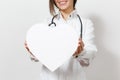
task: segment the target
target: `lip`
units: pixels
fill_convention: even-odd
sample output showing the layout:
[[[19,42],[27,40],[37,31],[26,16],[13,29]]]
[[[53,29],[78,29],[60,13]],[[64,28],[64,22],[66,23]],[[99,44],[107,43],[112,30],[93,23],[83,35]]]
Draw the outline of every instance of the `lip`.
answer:
[[[61,1],[57,2],[60,4],[58,5],[64,5],[68,2],[66,0],[65,1]]]

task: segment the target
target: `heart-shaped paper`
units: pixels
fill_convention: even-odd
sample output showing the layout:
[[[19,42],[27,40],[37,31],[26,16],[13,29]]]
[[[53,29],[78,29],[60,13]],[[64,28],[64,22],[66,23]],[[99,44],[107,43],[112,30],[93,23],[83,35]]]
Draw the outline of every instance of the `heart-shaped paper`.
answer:
[[[27,44],[30,50],[42,64],[46,66],[49,70],[53,71],[57,69],[59,67],[72,56],[76,49],[78,45],[78,36],[74,29],[72,27],[65,24],[61,24],[56,26],[57,27],[51,27],[47,25],[49,24],[40,23],[42,24],[37,24],[32,27],[28,30],[27,36],[26,38]]]

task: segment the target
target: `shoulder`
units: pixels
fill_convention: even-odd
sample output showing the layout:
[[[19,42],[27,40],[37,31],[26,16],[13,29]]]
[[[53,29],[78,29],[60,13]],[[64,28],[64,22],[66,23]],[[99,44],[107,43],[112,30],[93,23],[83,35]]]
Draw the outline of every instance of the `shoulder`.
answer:
[[[93,23],[91,19],[89,18],[87,18],[81,17],[81,22],[82,20],[83,25],[93,25]]]
[[[81,19],[83,27],[83,33],[87,33],[95,31],[94,30],[94,25],[91,19],[89,18],[80,17],[82,18]]]
[[[50,15],[46,17],[43,21],[43,23],[45,23],[49,24],[51,21],[53,17],[54,16]]]
[[[90,28],[94,26],[93,21],[89,18],[87,18],[81,17],[81,19],[84,29],[85,27]]]
[[[33,27],[36,27],[41,25],[44,24],[49,24],[51,21],[53,17],[54,16],[48,16],[46,17],[41,21],[37,23],[35,23],[31,26]]]

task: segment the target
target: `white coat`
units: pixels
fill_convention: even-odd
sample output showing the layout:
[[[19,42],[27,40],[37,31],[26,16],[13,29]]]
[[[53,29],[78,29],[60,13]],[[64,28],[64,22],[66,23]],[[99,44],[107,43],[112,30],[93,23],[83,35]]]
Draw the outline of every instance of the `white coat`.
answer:
[[[83,68],[84,66],[88,66],[93,58],[94,58],[95,54],[97,50],[97,49],[94,43],[94,31],[93,22],[92,24],[91,20],[83,18],[81,18],[83,25],[83,36],[82,40],[83,40],[85,46],[84,47],[84,51],[81,53],[80,54],[78,58],[76,58],[72,56],[69,60],[56,70],[54,72],[50,72],[44,65],[42,65],[42,69],[38,80],[86,80],[86,78],[85,73]],[[80,32],[80,25],[81,27],[79,19],[77,16],[77,14],[76,10],[72,12],[69,17],[66,21],[62,18],[61,13],[59,13],[57,17],[54,20],[54,22],[58,25],[62,23],[63,23],[67,24],[72,25],[73,29],[77,31],[75,32],[77,32],[79,37]],[[49,25],[50,21],[51,23],[51,18],[47,21]],[[87,64],[88,65],[83,65],[83,64],[79,62],[83,62]]]

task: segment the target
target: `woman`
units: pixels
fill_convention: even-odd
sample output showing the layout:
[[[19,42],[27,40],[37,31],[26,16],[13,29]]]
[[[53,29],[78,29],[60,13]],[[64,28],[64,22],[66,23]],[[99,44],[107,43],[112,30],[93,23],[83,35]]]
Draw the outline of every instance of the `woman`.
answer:
[[[85,74],[83,68],[84,67],[90,66],[89,65],[91,61],[94,57],[97,50],[93,40],[94,38],[93,30],[94,30],[92,22],[88,19],[81,18],[81,19],[83,26],[83,35],[82,39],[80,38],[78,42],[78,47],[74,54],[73,55],[69,60],[56,70],[54,72],[50,72],[45,66],[42,66],[42,69],[40,75],[39,80],[86,80]],[[79,19],[77,15],[78,14],[75,8],[75,7],[77,0],[49,0],[50,10],[50,12],[52,16],[56,15],[55,8],[55,7],[58,8],[59,12],[55,18],[54,21],[57,24],[64,23],[70,25],[72,25],[73,29],[75,29],[78,34],[80,34],[80,27],[81,25]],[[34,54],[33,56],[32,54],[27,46],[26,42],[25,41],[25,46],[27,50],[31,53],[32,57],[32,60],[39,61],[35,58]],[[48,19],[48,24],[50,23]],[[51,19],[50,20],[51,22]]]

